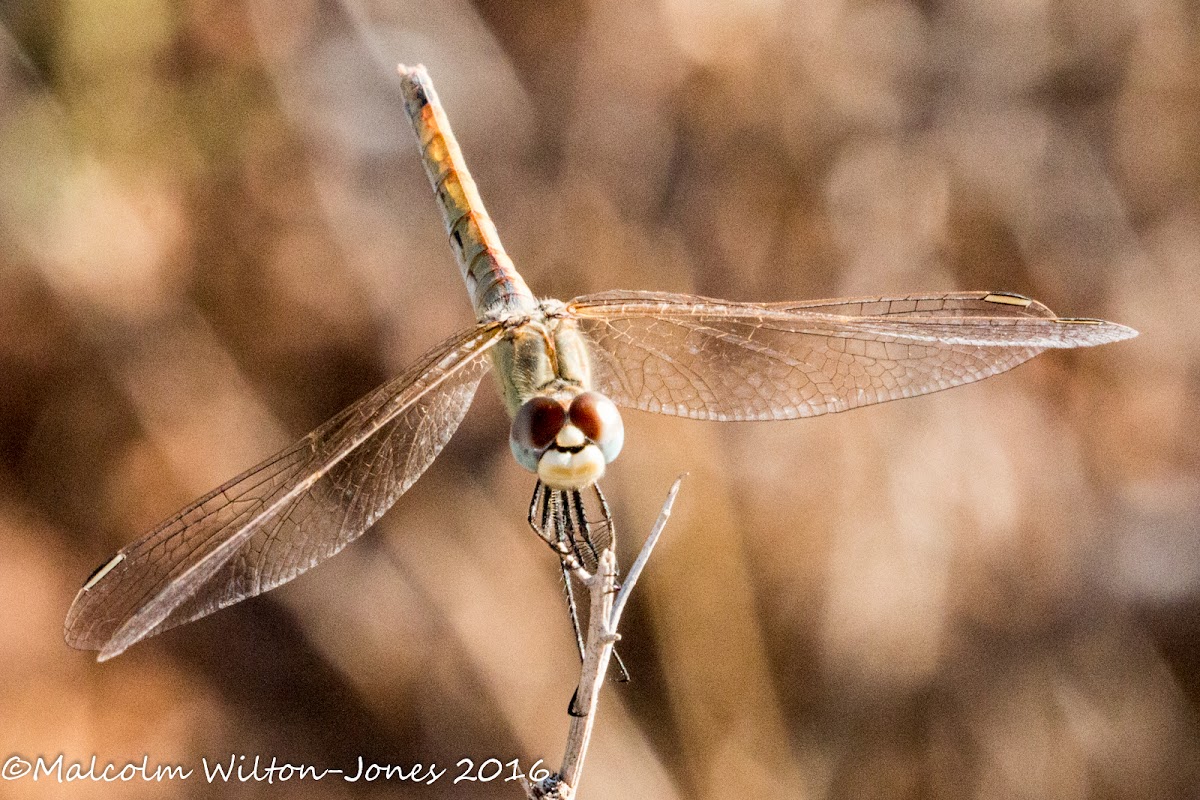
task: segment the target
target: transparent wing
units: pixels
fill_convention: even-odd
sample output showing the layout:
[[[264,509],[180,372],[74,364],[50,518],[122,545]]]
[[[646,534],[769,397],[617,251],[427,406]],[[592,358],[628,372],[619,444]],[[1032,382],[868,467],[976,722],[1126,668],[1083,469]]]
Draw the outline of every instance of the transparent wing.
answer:
[[[375,521],[422,474],[456,430],[490,361],[483,356],[502,334],[499,325],[487,323],[439,345],[400,376],[361,399],[292,446],[191,504],[96,570],[77,595],[65,622],[66,641],[76,648],[101,650],[100,661],[115,656],[136,642],[282,584],[339,551]]]
[[[641,292],[611,292],[576,298],[567,307],[591,349],[594,385],[620,405],[659,413],[713,420],[765,420],[813,416],[945,389],[1004,372],[1047,349],[1092,346],[1136,336],[1135,330],[1101,320],[1061,319],[1039,302],[1013,294],[979,292],[765,304],[739,303],[687,295]]]

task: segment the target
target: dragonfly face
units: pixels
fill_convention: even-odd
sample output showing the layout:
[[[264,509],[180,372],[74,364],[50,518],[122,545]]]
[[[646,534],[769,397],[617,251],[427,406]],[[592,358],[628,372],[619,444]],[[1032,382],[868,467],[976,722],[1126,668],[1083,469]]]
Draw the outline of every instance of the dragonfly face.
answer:
[[[623,422],[615,405],[605,396],[593,390],[571,395],[563,392],[535,396],[522,405],[514,418],[510,435],[510,447],[519,464],[538,475],[542,482],[553,489],[576,490],[587,488],[601,478],[607,464],[613,462],[624,444]]]

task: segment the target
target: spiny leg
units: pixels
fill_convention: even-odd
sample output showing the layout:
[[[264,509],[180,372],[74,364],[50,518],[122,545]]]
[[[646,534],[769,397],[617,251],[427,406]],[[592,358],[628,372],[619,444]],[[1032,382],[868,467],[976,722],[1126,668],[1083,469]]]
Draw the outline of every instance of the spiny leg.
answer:
[[[546,512],[544,500],[545,490],[544,484],[538,479],[535,485],[528,512],[527,521],[531,528],[542,537],[546,521]],[[535,520],[539,508],[541,511],[541,527]]]
[[[536,484],[528,512],[527,521],[536,534],[552,548],[569,570],[581,567],[581,562],[564,541],[563,524],[560,504],[555,502],[557,493],[550,490],[539,480]]]
[[[580,529],[580,522],[575,512],[575,505],[568,496],[568,491],[557,491],[552,494],[555,516],[555,523],[560,547],[565,551],[569,551],[578,564],[585,563],[579,548],[579,538],[576,534]],[[581,662],[585,656],[585,643],[582,634],[570,571],[565,557],[561,562],[569,613]],[[566,709],[569,715],[578,717],[584,715],[578,705],[578,686]],[[582,524],[586,526],[586,518],[582,518]]]
[[[571,620],[572,627],[575,637],[579,654],[582,662],[584,655],[585,644],[579,619],[578,606],[575,594],[575,588],[571,578],[571,572],[563,562],[562,569],[564,588]],[[584,512],[580,493],[574,490],[571,494],[572,502],[568,509],[573,509],[577,517],[577,521],[574,525],[589,546],[594,559],[594,563],[599,564],[599,555],[592,544],[588,535],[588,521]],[[571,536],[573,544],[576,537]]]
[[[586,569],[593,570],[598,560],[588,561],[580,547],[581,536],[583,529],[587,523],[586,518],[579,515],[574,500],[578,495],[578,491],[558,490],[556,494],[556,505],[559,516],[559,541],[575,558]]]
[[[571,493],[572,508],[578,520],[577,529],[579,534],[578,538],[586,548],[590,558],[589,564],[598,566],[600,555],[591,537],[590,524],[583,505],[582,493],[575,491]]]
[[[583,659],[585,645],[579,620],[577,603],[571,573],[564,561],[560,563],[564,587],[564,591],[568,606],[569,614],[575,639],[581,660]]]
[[[567,601],[570,619],[581,663],[585,657],[585,644],[578,614],[578,610],[571,572],[566,565],[566,561],[560,562],[564,584],[564,589]],[[584,715],[578,705],[578,685],[569,702],[567,712],[570,716],[579,717]]]
[[[615,550],[616,542],[616,533],[610,508],[606,498],[601,489],[598,483],[593,483],[592,487],[600,506],[602,516],[602,520],[607,528],[609,539],[609,547]]]
[[[573,631],[581,661],[583,661],[585,644],[579,619],[578,607],[575,595],[575,589],[572,579],[572,573],[565,559],[560,562],[564,584],[564,591],[568,606],[569,614]],[[559,505],[559,509],[564,513],[560,516],[564,523],[558,526],[561,546],[565,547],[569,545],[578,556],[578,549],[575,545],[575,538],[571,531],[573,523],[570,516],[570,505]],[[565,498],[565,491],[559,499]]]
[[[547,499],[547,492],[544,484],[539,479],[535,485],[528,512],[527,519],[528,523],[535,533],[553,548],[555,544],[547,534],[550,508]],[[536,520],[540,517],[540,522]]]

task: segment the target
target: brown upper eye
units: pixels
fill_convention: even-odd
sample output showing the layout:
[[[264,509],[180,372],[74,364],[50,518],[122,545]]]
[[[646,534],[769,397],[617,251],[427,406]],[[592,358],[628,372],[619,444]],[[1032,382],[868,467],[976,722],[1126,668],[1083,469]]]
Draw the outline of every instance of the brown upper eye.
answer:
[[[519,443],[529,448],[540,450],[550,445],[566,422],[568,414],[566,409],[559,403],[551,398],[539,396],[530,399],[520,407],[513,421],[512,436]]]
[[[570,407],[569,414],[572,423],[578,427],[589,440],[600,441],[603,437],[605,421],[605,412],[604,405],[612,405],[611,401],[601,394],[594,392],[584,392],[575,397]]]

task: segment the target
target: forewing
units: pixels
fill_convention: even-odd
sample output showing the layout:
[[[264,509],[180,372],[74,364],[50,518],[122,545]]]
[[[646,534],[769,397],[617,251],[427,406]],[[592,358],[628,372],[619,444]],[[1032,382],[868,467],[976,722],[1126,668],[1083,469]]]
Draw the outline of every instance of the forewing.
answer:
[[[1018,295],[980,292],[850,299],[771,304],[738,303],[686,295],[640,292],[612,292],[576,298],[567,308],[591,349],[594,386],[620,405],[665,414],[715,420],[767,420],[813,416],[940,390],[1004,372],[1049,348],[1092,346],[1136,336],[1130,328],[1102,321],[1059,318],[1041,304]]]
[[[143,638],[184,623],[284,583],[332,555],[361,534],[413,484],[442,449],[459,424],[490,361],[484,355],[502,333],[498,325],[488,323],[437,346],[403,374],[359,400],[300,441],[201,498],[122,551],[92,575],[76,597],[65,622],[66,641],[76,648],[101,650],[100,660],[109,659]]]

